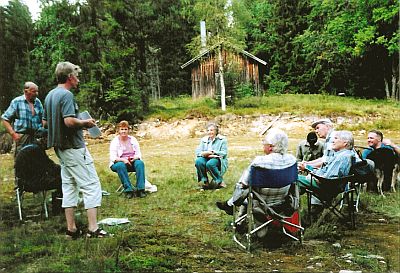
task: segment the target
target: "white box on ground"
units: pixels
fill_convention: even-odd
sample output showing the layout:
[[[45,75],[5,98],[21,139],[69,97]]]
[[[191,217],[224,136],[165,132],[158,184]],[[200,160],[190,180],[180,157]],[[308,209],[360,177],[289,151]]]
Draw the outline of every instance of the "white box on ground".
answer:
[[[101,134],[101,132],[97,125],[91,128],[88,128],[88,130],[90,137],[95,138],[99,137]],[[78,118],[82,120],[86,119],[90,119],[92,118],[89,113],[88,111],[83,111],[85,112],[80,113],[78,117]]]

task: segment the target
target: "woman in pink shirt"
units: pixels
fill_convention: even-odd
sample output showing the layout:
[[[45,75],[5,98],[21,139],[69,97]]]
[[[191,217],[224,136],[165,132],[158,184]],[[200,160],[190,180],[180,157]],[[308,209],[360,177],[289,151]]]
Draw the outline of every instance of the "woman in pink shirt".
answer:
[[[117,172],[118,175],[124,188],[124,192],[129,199],[134,197],[136,192],[136,196],[142,198],[146,196],[145,189],[145,167],[144,163],[141,159],[141,153],[138,141],[135,137],[129,135],[129,123],[126,121],[121,121],[118,125],[118,131],[119,135],[112,140],[110,146],[110,167],[112,171]],[[129,177],[128,172],[136,172],[136,187],[133,187]]]

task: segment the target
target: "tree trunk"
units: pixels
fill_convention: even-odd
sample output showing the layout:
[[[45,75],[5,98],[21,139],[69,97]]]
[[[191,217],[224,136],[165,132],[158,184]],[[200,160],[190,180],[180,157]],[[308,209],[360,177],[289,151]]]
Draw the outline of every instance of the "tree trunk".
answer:
[[[222,111],[226,111],[225,94],[224,73],[223,75],[223,62],[221,50],[221,48],[220,46],[218,50],[219,64],[219,73],[221,88],[221,107]]]

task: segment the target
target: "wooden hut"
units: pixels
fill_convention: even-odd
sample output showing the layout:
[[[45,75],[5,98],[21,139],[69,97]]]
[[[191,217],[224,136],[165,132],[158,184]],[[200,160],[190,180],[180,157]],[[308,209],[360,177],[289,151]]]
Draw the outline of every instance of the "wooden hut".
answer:
[[[219,77],[218,52],[218,45],[201,53],[181,66],[181,68],[191,67],[192,91],[192,97],[194,98],[206,96],[211,97],[215,97],[220,90]],[[237,82],[250,84],[258,95],[261,89],[260,83],[261,74],[266,69],[260,69],[260,66],[266,66],[267,63],[259,58],[244,50],[237,51],[222,47],[222,53],[224,68],[224,75],[228,72],[231,67],[234,66],[238,75]]]

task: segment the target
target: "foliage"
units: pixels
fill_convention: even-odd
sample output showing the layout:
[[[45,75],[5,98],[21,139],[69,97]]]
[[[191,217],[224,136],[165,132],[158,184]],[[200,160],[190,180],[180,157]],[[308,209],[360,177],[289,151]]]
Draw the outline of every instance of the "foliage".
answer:
[[[18,0],[11,0],[4,8],[0,6],[0,57],[1,61],[0,70],[0,88],[1,92],[0,99],[0,111],[5,110],[8,106],[11,100],[16,96],[22,94],[23,87],[23,83],[28,80],[35,81],[33,68],[31,65],[31,60],[29,52],[32,47],[32,40],[33,26],[30,13],[27,6]]]

